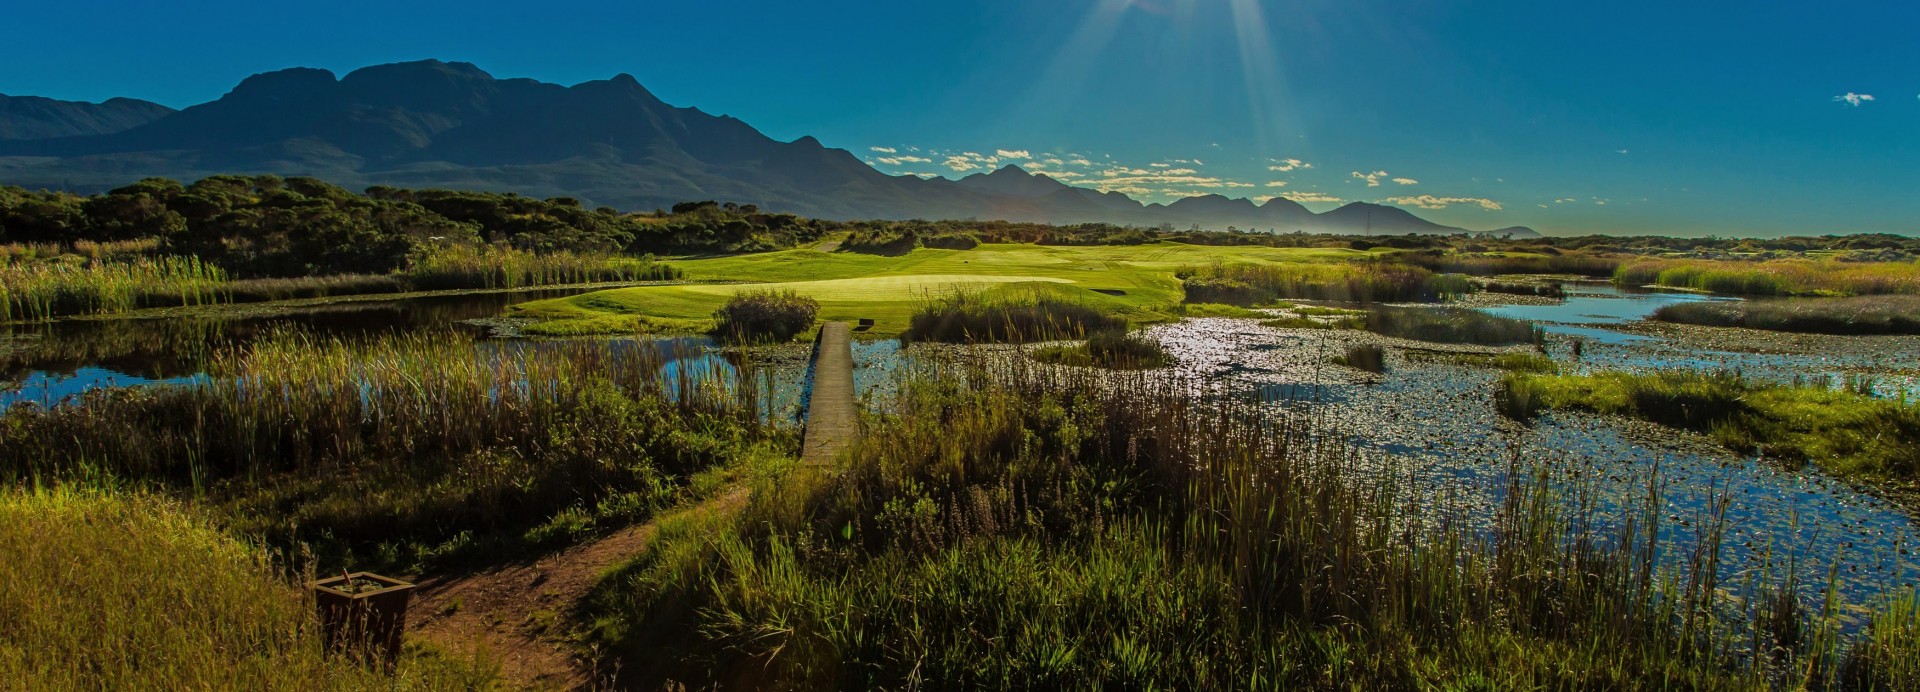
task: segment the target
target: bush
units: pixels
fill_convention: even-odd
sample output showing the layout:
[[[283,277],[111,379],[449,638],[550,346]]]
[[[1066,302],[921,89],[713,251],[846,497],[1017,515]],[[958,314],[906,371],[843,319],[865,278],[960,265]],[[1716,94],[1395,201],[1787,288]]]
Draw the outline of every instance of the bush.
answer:
[[[1034,357],[1042,362],[1066,365],[1089,366],[1119,369],[1149,369],[1162,367],[1170,362],[1170,357],[1159,342],[1124,330],[1117,329],[1100,331],[1089,335],[1085,343],[1044,348],[1035,352]]]
[[[1539,329],[1523,321],[1489,315],[1475,310],[1456,308],[1408,308],[1382,306],[1371,309],[1366,318],[1366,329],[1386,336],[1441,343],[1456,343],[1498,346],[1541,342],[1542,336]]]
[[[901,338],[903,342],[926,341],[953,343],[1020,343],[1075,338],[1099,331],[1124,330],[1127,324],[1124,318],[1107,314],[1092,306],[1047,294],[1013,296],[955,293],[932,302],[914,315]]]
[[[815,320],[819,306],[817,301],[790,290],[776,291],[744,291],[733,297],[714,314],[716,321],[714,333],[722,339],[788,341],[811,328]]]
[[[1378,373],[1385,373],[1384,350],[1381,346],[1374,344],[1360,344],[1349,347],[1345,355],[1334,358],[1335,363],[1361,370]]]
[[[937,249],[964,250],[970,250],[980,245],[980,240],[972,234],[952,234],[926,237],[920,240],[922,247]]]

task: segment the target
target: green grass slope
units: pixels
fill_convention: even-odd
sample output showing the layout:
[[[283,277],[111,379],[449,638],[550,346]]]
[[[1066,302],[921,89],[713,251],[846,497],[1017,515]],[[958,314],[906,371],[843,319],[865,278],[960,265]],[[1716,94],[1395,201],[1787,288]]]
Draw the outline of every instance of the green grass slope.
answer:
[[[984,245],[972,250],[919,249],[905,255],[889,256],[797,250],[725,257],[673,260],[689,280],[742,282],[624,288],[523,304],[512,308],[515,316],[542,320],[528,329],[529,333],[560,336],[591,333],[697,331],[709,323],[712,312],[735,293],[776,285],[819,300],[821,320],[875,319],[871,335],[894,335],[905,329],[908,318],[930,299],[955,292],[1040,293],[1079,301],[1142,323],[1171,319],[1170,308],[1184,297],[1175,269],[1219,263],[1341,262],[1373,257],[1375,253],[1334,249],[1198,246],[1169,243],[1143,246],[1085,246]]]

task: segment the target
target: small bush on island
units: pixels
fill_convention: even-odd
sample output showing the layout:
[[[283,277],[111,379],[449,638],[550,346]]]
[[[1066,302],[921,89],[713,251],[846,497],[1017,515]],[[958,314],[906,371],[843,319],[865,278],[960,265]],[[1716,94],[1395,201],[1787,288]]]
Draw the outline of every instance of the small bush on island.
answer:
[[[1512,373],[1503,378],[1496,393],[1496,406],[1504,416],[1525,421],[1546,410],[1567,409],[1633,416],[1661,424],[1706,433],[1730,449],[1796,464],[1809,461],[1837,475],[1909,481],[1920,479],[1920,406],[1878,398],[1861,392],[1865,387],[1790,386],[1746,379],[1735,373],[1682,371],[1645,374],[1609,371],[1580,377]]]
[[[1128,324],[1125,318],[1109,314],[1096,307],[1048,293],[977,293],[955,292],[934,300],[913,315],[901,339],[905,343],[920,341],[952,343],[1019,343],[1080,338],[1099,331],[1124,330]]]
[[[1357,344],[1349,347],[1345,354],[1334,358],[1334,363],[1361,370],[1376,373],[1384,373],[1386,369],[1383,348],[1375,344]]]
[[[742,291],[714,313],[716,323],[713,333],[720,338],[747,341],[789,341],[812,327],[819,309],[818,301],[789,290]]]
[[[1123,330],[1103,330],[1089,335],[1085,342],[1078,344],[1049,346],[1035,351],[1032,356],[1041,362],[1063,365],[1099,367],[1114,369],[1150,369],[1163,367],[1171,362],[1171,358],[1159,341]]]
[[[1476,310],[1457,308],[1418,308],[1379,306],[1370,310],[1365,319],[1365,329],[1382,335],[1428,342],[1498,346],[1533,343],[1540,343],[1543,337],[1539,329],[1526,322],[1487,314]]]
[[[1662,307],[1651,316],[1656,321],[1718,327],[1736,327],[1775,331],[1839,335],[1920,334],[1920,296],[1899,296],[1888,295],[1845,298],[1822,298],[1738,301],[1706,301],[1674,304]]]

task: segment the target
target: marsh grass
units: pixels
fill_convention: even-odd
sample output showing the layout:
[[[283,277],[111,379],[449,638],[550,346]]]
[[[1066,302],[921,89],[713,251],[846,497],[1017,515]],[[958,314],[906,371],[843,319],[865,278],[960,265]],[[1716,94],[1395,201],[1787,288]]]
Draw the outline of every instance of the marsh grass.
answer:
[[[1606,372],[1583,376],[1511,374],[1502,379],[1496,397],[1497,408],[1512,419],[1528,420],[1544,410],[1573,409],[1633,416],[1663,424],[1706,433],[1728,448],[1795,464],[1809,461],[1836,475],[1911,483],[1920,479],[1920,405],[1876,398],[1860,392],[1821,386],[1790,386],[1746,379],[1733,372],[1675,372],[1646,373]]]
[[[1400,261],[1426,268],[1430,271],[1485,276],[1525,274],[1540,275],[1572,275],[1602,277],[1612,276],[1624,260],[1615,256],[1581,253],[1547,254],[1519,253],[1404,253],[1395,257]]]
[[[286,577],[299,568],[275,560],[267,553],[224,534],[185,505],[143,493],[19,488],[0,490],[0,679],[10,688],[35,690],[240,689],[416,690],[483,689],[494,684],[492,666],[483,659],[453,659],[410,646],[391,678],[326,652],[310,603]]]
[[[1560,371],[1559,365],[1549,357],[1535,352],[1490,354],[1480,353],[1421,351],[1410,350],[1405,353],[1410,360],[1449,362],[1470,366],[1491,368],[1514,372],[1555,374]]]
[[[893,415],[865,420],[863,437],[833,472],[805,472],[761,484],[743,516],[663,528],[658,546],[603,583],[590,610],[596,641],[639,688],[670,680],[703,687],[809,689],[1020,687],[1232,688],[1749,689],[1762,686],[1891,689],[1913,681],[1902,657],[1918,655],[1901,604],[1881,610],[1886,621],[1855,645],[1830,636],[1785,637],[1795,632],[1831,632],[1825,617],[1789,608],[1800,630],[1757,615],[1775,583],[1721,581],[1718,543],[1726,526],[1725,497],[1709,502],[1699,544],[1667,545],[1659,482],[1617,516],[1594,510],[1592,485],[1516,460],[1484,531],[1447,505],[1412,489],[1395,468],[1366,465],[1351,446],[1316,431],[1308,416],[1276,416],[1249,406],[1187,398],[1182,386],[1137,374],[1025,367],[1016,362],[909,379]]]
[[[1143,335],[1122,330],[1108,330],[1092,333],[1083,343],[1047,346],[1035,350],[1031,356],[1040,362],[1052,364],[1117,369],[1151,369],[1163,367],[1171,363],[1173,359],[1159,342]]]
[[[1127,320],[1092,304],[1073,300],[1048,292],[954,292],[932,297],[911,317],[908,327],[899,338],[906,343],[921,341],[951,343],[1017,343],[1082,338],[1094,332],[1126,329]]]
[[[1429,342],[1497,346],[1541,343],[1544,337],[1539,329],[1524,321],[1495,316],[1472,309],[1376,306],[1365,316],[1365,329],[1381,335]]]
[[[228,279],[221,269],[196,259],[171,257],[142,258],[125,261],[90,260],[16,261],[0,262],[0,320],[34,320],[74,314],[117,313],[148,307],[208,304],[221,301],[220,286]]]
[[[1707,260],[1640,260],[1623,265],[1614,273],[1613,282],[1625,288],[1649,285],[1681,288],[1725,294],[1773,296],[1920,294],[1920,262],[1847,262],[1832,260],[1789,259],[1754,262]]]
[[[704,369],[665,367],[674,355],[641,345],[578,341],[507,346],[480,345],[451,331],[362,339],[337,339],[285,332],[212,354],[207,381],[193,385],[96,390],[72,406],[14,406],[0,421],[0,477],[12,485],[107,481],[147,485],[202,497],[220,509],[230,528],[284,545],[310,542],[327,564],[409,568],[550,547],[636,520],[674,500],[687,476],[756,455],[774,454],[791,444],[790,432],[766,427],[753,372],[725,380]]]
[[[1806,299],[1690,302],[1663,306],[1651,316],[1657,321],[1720,327],[1736,327],[1776,331],[1845,335],[1890,334],[1920,334],[1920,296],[1881,295],[1844,298],[1810,298]]]

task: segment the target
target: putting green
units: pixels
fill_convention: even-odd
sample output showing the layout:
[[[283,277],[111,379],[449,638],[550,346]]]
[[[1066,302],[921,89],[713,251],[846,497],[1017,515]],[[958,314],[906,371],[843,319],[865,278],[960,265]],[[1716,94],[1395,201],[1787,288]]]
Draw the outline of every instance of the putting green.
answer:
[[[1042,292],[1087,303],[1141,323],[1171,319],[1166,309],[1184,297],[1175,270],[1218,263],[1257,263],[1344,262],[1377,256],[1378,252],[1309,248],[1223,247],[1161,243],[1137,246],[1050,246],[986,244],[969,251],[921,249],[899,256],[796,250],[713,258],[685,258],[668,260],[692,281],[729,281],[746,283],[704,283],[615,289],[513,306],[513,315],[541,320],[529,333],[562,335],[648,331],[699,331],[709,325],[712,313],[737,292],[773,288],[792,290],[820,301],[820,320],[876,320],[868,335],[893,335],[903,330],[912,314],[930,298],[956,291],[1001,293]]]

